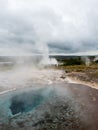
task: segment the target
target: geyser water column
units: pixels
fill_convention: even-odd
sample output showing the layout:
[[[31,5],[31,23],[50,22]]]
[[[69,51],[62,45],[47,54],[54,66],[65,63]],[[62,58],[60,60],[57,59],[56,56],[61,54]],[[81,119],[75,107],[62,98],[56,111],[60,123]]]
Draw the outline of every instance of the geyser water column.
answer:
[[[50,52],[48,44],[51,38],[52,39],[54,35],[54,31],[53,27],[54,29],[53,25],[54,23],[49,16],[48,19],[46,19],[46,17],[44,17],[43,7],[41,7],[41,10],[37,12],[36,17],[34,17],[33,22],[33,28],[36,36],[35,45],[36,52],[37,52],[42,55],[42,59],[40,63],[38,64],[43,65],[55,65],[53,64],[57,65],[58,64],[56,60],[57,59],[53,59],[51,58],[50,60],[49,56]],[[51,13],[50,10],[46,9],[45,15],[47,15],[48,17],[48,13],[52,14]],[[39,14],[41,14],[41,18],[40,16]],[[54,12],[53,15],[54,17]]]

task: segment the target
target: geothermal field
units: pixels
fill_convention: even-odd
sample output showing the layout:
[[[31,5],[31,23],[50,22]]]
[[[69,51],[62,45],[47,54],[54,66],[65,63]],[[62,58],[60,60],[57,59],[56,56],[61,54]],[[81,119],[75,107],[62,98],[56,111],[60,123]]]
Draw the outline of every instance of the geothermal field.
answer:
[[[14,63],[10,61],[11,62],[6,62],[0,66],[0,130],[98,130],[98,89],[78,82],[70,77],[68,72],[66,70],[59,68],[59,63],[55,60],[54,59],[50,60],[48,59],[47,66],[45,63],[43,66],[42,62],[38,65],[33,64],[35,63],[29,63],[22,62],[20,63],[19,61]]]
[[[0,130],[98,130],[98,0],[0,0]]]

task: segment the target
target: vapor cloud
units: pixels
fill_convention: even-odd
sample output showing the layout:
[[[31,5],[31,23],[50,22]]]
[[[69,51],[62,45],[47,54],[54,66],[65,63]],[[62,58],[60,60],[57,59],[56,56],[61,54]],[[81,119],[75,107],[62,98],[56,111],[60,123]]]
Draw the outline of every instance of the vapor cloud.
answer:
[[[92,52],[98,51],[98,42],[97,44],[98,38],[98,0],[44,0],[35,0],[37,1],[31,0],[0,0],[0,55],[31,55],[35,53],[70,53],[87,52],[94,51]]]

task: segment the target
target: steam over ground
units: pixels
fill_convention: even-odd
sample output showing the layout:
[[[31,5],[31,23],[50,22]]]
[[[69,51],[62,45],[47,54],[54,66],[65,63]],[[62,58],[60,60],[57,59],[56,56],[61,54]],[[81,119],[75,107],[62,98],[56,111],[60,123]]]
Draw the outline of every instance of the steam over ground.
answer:
[[[62,79],[60,79],[60,76],[62,76],[63,72],[59,70],[57,71],[58,70],[48,69],[42,69],[30,67],[31,66],[25,66],[27,67],[23,67],[15,68],[11,70],[0,72],[0,87],[9,88],[26,87],[33,84],[33,83],[42,84],[52,84],[53,82],[55,83],[60,81],[61,80],[62,82]]]

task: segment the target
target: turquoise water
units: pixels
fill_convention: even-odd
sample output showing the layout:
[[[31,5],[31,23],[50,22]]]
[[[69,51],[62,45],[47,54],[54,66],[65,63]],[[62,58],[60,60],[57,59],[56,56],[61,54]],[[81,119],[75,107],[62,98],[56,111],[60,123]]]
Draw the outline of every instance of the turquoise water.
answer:
[[[10,100],[11,101],[10,108],[13,115],[19,113],[28,112],[34,109],[39,105],[45,100],[45,96],[43,95],[43,91],[45,90],[41,89],[38,89],[40,90],[36,90],[28,92],[24,92],[20,94],[18,94],[12,97]]]
[[[0,98],[0,124],[2,129],[0,129],[1,130],[3,130],[3,128],[6,130],[10,127],[19,129],[20,127],[22,127],[18,125],[19,121],[21,126],[21,122],[22,123],[26,126],[24,127],[28,127],[28,124],[30,127],[34,127],[37,125],[35,124],[40,124],[40,121],[46,120],[50,122],[52,119],[56,120],[56,116],[58,116],[58,120],[59,120],[59,116],[63,116],[65,114],[66,116],[67,111],[69,111],[71,110],[71,106],[69,102],[70,102],[70,94],[66,87],[65,89],[65,84],[52,84],[50,85],[32,85],[32,87],[25,88],[23,89],[19,89],[16,91],[10,92],[6,94],[1,95]],[[66,117],[65,115],[64,118]],[[62,113],[63,111],[63,115]],[[50,119],[47,119],[48,118]],[[6,129],[5,128],[6,126]]]
[[[7,93],[9,94],[4,94],[0,96],[0,120],[1,124],[2,122],[4,123],[10,121],[8,120],[18,114],[27,113],[34,110],[47,100],[50,98],[52,98],[52,96],[54,92],[54,91],[53,87],[49,86],[51,87],[42,86],[44,87],[37,86],[37,89],[34,85],[35,89],[34,88],[22,89],[15,91]]]

